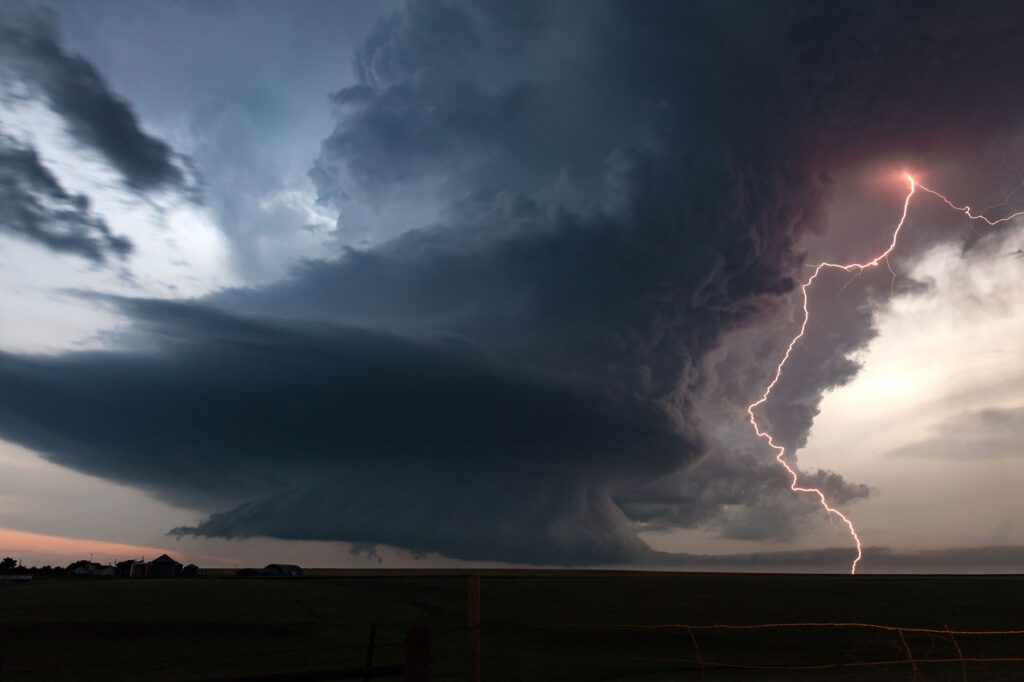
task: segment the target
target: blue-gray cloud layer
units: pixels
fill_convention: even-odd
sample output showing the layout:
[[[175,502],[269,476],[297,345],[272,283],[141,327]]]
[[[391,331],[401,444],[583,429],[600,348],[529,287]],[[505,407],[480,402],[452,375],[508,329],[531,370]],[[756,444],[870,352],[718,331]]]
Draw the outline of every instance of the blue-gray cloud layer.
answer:
[[[1024,8],[1008,4],[966,9],[957,5],[792,3],[416,3],[381,24],[355,59],[359,84],[334,94],[340,118],[312,172],[322,199],[344,209],[346,192],[358,191],[401,203],[405,186],[423,181],[434,187],[433,204],[406,234],[378,248],[306,265],[280,284],[188,302],[114,301],[134,322],[119,339],[122,349],[45,358],[0,356],[0,435],[31,445],[58,462],[146,488],[175,501],[224,509],[186,532],[227,537],[253,535],[390,544],[466,558],[561,563],[653,560],[631,524],[664,527],[704,523],[738,496],[758,496],[764,477],[742,481],[741,494],[716,478],[724,469],[704,467],[704,487],[666,490],[658,483],[686,472],[711,446],[692,409],[708,383],[706,359],[728,331],[763,323],[801,270],[796,240],[821,225],[830,170],[892,154],[940,158],[954,147],[1013,129],[1024,75]],[[807,409],[770,414],[791,441],[804,434],[823,390],[853,375],[845,354],[870,337],[870,327],[825,354],[831,360],[786,393]],[[737,363],[728,396],[740,400],[765,378],[764,366]],[[820,479],[844,501],[866,493],[823,471]],[[753,537],[766,530],[749,527],[734,533]]]

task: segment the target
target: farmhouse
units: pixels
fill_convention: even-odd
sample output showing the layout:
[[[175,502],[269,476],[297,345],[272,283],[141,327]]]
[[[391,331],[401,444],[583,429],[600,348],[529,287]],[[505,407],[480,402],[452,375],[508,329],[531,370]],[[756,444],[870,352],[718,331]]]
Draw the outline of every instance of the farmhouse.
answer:
[[[109,566],[90,561],[83,560],[72,563],[67,570],[68,575],[79,577],[112,577],[116,574],[113,566]]]

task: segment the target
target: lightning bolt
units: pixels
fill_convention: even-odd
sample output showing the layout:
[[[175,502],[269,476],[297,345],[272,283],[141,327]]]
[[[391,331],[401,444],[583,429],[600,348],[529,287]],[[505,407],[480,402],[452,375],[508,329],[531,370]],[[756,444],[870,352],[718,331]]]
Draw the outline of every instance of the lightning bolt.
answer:
[[[775,442],[773,435],[759,425],[755,411],[767,402],[772,392],[778,383],[796,345],[804,337],[810,318],[808,291],[824,269],[834,269],[857,275],[868,269],[875,268],[884,262],[892,273],[895,282],[895,275],[889,263],[889,257],[896,248],[900,234],[906,222],[912,198],[918,190],[934,195],[953,210],[963,214],[972,221],[982,221],[992,228],[1024,215],[1024,210],[993,221],[984,215],[986,210],[975,214],[969,205],[958,206],[944,195],[917,182],[913,176],[906,172],[904,176],[910,188],[904,200],[901,216],[892,233],[891,241],[886,248],[868,261],[842,264],[825,262],[810,266],[812,270],[807,280],[801,284],[803,319],[798,332],[790,341],[782,358],[776,368],[773,378],[764,390],[760,398],[748,406],[747,411],[750,423],[757,437],[764,439],[776,453],[775,459],[785,470],[791,478],[790,490],[799,493],[815,495],[830,518],[838,518],[847,528],[856,546],[856,555],[850,567],[850,573],[854,575],[863,555],[861,540],[850,518],[830,504],[824,492],[818,488],[801,486],[798,471],[785,460],[786,449]]]

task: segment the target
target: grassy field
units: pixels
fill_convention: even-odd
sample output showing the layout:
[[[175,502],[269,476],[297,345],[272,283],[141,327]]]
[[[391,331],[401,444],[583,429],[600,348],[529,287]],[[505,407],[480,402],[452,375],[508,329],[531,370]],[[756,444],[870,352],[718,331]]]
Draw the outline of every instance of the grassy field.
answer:
[[[1024,629],[1024,577],[879,577],[515,571],[482,571],[483,671],[485,680],[632,680],[915,679],[911,665],[803,669],[723,668],[714,664],[742,666],[798,666],[908,659],[907,647],[916,659],[959,658],[957,645],[966,658],[1024,657],[1024,636],[943,636],[925,633],[902,633],[884,630],[815,627],[759,630],[652,628],[645,626],[841,621],[959,630]],[[378,624],[376,664],[402,663],[404,656],[402,641],[408,625],[428,625],[432,631],[434,680],[466,679],[466,580],[455,573],[380,572],[324,573],[297,579],[239,579],[214,575],[204,580],[39,580],[32,584],[0,584],[0,651],[3,680],[196,680],[224,676],[362,665],[370,623]],[[917,680],[1024,680],[1024,663],[957,662],[917,665]]]

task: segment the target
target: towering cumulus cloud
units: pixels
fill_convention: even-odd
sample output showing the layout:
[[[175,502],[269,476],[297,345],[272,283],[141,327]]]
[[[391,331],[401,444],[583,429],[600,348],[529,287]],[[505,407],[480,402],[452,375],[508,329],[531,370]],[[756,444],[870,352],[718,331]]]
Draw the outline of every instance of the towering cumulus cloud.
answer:
[[[461,558],[556,563],[655,561],[635,528],[712,524],[722,505],[753,504],[769,490],[784,489],[765,451],[726,447],[700,417],[710,399],[744,405],[762,388],[782,336],[756,353],[724,346],[726,338],[784,315],[803,262],[797,244],[808,232],[822,231],[831,173],[879,158],[935,159],[1013,128],[1024,79],[1024,7],[943,3],[414,2],[380,24],[355,57],[358,84],[331,95],[339,116],[311,173],[322,200],[343,212],[353,198],[368,198],[408,216],[407,229],[379,246],[304,265],[278,284],[186,302],[108,299],[133,321],[109,350],[52,357],[0,356],[0,435],[36,449],[57,462],[143,488],[177,503],[218,511],[186,533],[230,537],[256,535],[388,544]],[[856,368],[846,357],[870,336],[870,315],[828,322],[857,332],[822,352],[799,385],[780,387],[783,407],[768,416],[791,443],[804,437],[822,391],[851,377]],[[865,489],[822,471],[817,478],[844,501],[864,495]],[[718,452],[715,465],[693,466]]]

